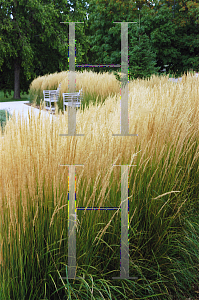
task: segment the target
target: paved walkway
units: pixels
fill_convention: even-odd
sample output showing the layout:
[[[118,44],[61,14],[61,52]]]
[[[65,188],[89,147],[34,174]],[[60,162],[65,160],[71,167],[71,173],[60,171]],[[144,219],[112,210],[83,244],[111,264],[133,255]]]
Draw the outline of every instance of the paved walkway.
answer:
[[[12,116],[15,110],[15,114],[17,121],[18,119],[18,112],[22,121],[22,114],[26,119],[28,122],[28,111],[30,115],[32,110],[36,116],[39,115],[39,109],[37,108],[33,108],[33,107],[26,104],[29,104],[29,101],[15,101],[11,102],[0,102],[0,110],[7,110]],[[41,113],[43,115],[47,115],[50,113],[47,111],[42,110]],[[52,112],[50,115],[50,122],[52,121]],[[54,115],[53,117],[56,118]]]
[[[0,110],[7,110],[13,117],[14,110],[15,112],[15,114],[17,122],[18,122],[18,113],[21,119],[21,125],[22,123],[22,117],[23,115],[25,119],[27,124],[29,124],[28,111],[31,116],[32,112],[36,115],[36,118],[39,114],[39,111],[41,111],[37,108],[33,108],[32,106],[26,105],[30,102],[28,101],[14,101],[12,102],[0,102]],[[49,112],[44,110],[41,110],[42,117],[44,115],[48,116]],[[49,117],[50,117],[50,124],[52,120],[52,116],[55,120],[56,116],[55,116],[51,113]]]

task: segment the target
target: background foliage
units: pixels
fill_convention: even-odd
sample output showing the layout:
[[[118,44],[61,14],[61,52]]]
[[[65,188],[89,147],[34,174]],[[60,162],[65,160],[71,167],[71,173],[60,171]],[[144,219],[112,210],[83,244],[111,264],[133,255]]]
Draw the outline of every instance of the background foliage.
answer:
[[[84,24],[76,24],[76,64],[121,64],[121,25],[112,22],[138,22],[128,25],[129,47],[129,63],[130,79],[148,77],[152,74],[160,73],[166,64],[166,72],[179,76],[191,69],[198,71],[199,67],[199,39],[198,28],[199,4],[197,0],[189,1],[170,0],[154,1],[139,0],[135,2],[128,0],[124,1],[120,0],[90,0],[70,1],[70,5],[66,0],[56,1],[43,0],[33,1],[15,1],[8,0],[1,1],[0,20],[0,90],[10,94],[14,87],[14,64],[17,59],[20,65],[20,90],[24,93],[28,93],[29,86],[33,79],[39,76],[69,69],[68,58],[68,41],[69,25],[59,23],[70,21],[84,22]],[[116,68],[94,68],[95,72],[116,71]],[[89,21],[85,16],[89,12]],[[75,70],[80,71],[85,68],[78,68]],[[9,18],[11,12],[14,19]],[[70,11],[71,7],[75,11]]]

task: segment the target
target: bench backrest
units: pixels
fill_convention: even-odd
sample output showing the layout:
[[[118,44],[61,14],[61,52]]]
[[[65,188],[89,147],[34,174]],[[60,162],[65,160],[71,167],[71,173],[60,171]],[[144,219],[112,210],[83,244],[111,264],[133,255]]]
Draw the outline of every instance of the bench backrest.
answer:
[[[59,95],[56,89],[55,91],[52,90],[44,90],[43,92],[44,96],[44,100],[47,99],[51,99],[55,100],[55,98],[58,102],[58,97]]]
[[[58,101],[59,94],[61,86],[61,83],[60,83],[58,88],[56,89],[58,90],[43,90],[44,100],[47,99],[52,99]]]
[[[72,106],[74,102],[74,105],[80,107],[82,98],[83,98],[83,93],[82,89],[77,93],[65,93],[61,94],[63,95],[63,108],[65,104],[66,105]]]

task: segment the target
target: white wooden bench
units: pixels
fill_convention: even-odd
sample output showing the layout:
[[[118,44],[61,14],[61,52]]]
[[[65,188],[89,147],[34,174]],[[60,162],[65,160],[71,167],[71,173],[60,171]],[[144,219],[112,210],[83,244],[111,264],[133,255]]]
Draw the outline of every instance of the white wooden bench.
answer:
[[[83,93],[82,89],[80,90],[78,91],[80,92],[74,93],[65,93],[61,94],[63,95],[63,110],[65,111],[66,106],[77,107],[81,107],[81,102],[83,98]]]
[[[44,99],[44,103],[45,107],[47,110],[51,108],[52,111],[55,111],[55,107],[53,106],[52,108],[51,103],[59,102],[58,101],[59,94],[60,92],[61,84],[60,82],[58,89],[56,90],[43,90]],[[46,103],[49,103],[49,106],[46,105]]]

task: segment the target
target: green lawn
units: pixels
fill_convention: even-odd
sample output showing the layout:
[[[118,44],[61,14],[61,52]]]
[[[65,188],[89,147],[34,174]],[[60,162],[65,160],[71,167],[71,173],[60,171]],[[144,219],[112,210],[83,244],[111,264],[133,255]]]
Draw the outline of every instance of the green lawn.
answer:
[[[0,102],[5,102],[20,101],[30,101],[30,97],[29,94],[25,94],[25,95],[20,94],[21,98],[22,99],[15,99],[13,98],[14,94],[14,91],[11,92],[11,95],[8,96],[8,98],[4,97],[4,95],[3,91],[0,91]]]

